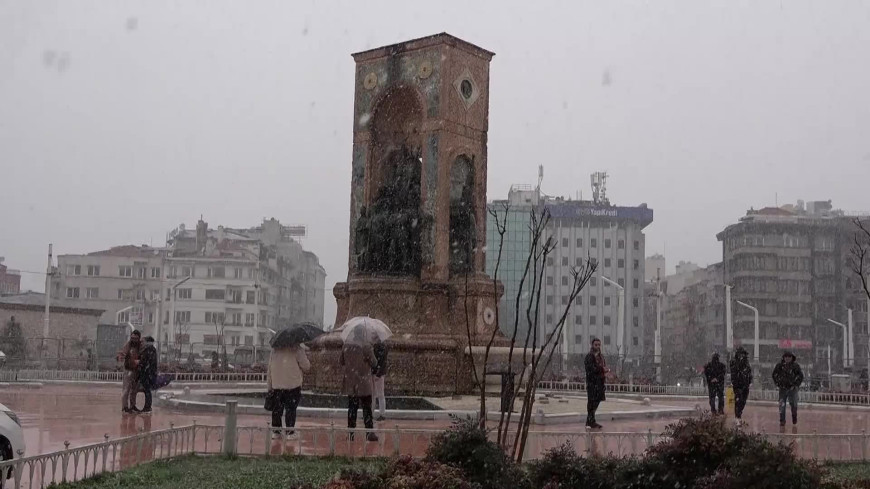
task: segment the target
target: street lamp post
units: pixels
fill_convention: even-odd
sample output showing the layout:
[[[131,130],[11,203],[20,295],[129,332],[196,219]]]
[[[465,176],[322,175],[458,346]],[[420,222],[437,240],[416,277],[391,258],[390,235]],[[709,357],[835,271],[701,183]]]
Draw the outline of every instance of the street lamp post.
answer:
[[[726,327],[726,349],[730,355],[733,349],[733,327],[732,308],[731,293],[732,285],[724,284],[726,292],[725,305]]]
[[[754,315],[754,360],[756,363],[759,362],[760,356],[759,333],[759,312],[757,308],[745,303],[741,301],[736,301],[738,305],[740,305],[753,311]]]
[[[602,280],[618,288],[618,305],[617,328],[617,352],[625,352],[623,337],[624,321],[624,304],[625,290],[623,286],[612,280],[604,276],[601,276]],[[620,365],[620,373],[621,371],[621,362]]]
[[[662,309],[663,296],[660,289],[656,296],[656,325],[654,343],[654,359],[656,366],[656,381],[660,383],[661,381],[661,331]]]
[[[843,369],[847,368],[849,364],[848,353],[849,355],[849,345],[850,339],[848,335],[849,327],[845,324],[839,322],[829,318],[827,321],[835,325],[840,326],[843,330]]]

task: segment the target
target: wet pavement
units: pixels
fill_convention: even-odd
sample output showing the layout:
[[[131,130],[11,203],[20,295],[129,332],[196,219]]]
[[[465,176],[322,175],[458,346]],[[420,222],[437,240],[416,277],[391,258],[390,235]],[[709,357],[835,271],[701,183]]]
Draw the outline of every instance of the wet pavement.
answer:
[[[67,441],[74,447],[104,441],[106,434],[111,439],[132,435],[142,431],[150,431],[193,424],[223,426],[224,415],[214,413],[192,414],[189,410],[175,411],[158,407],[151,416],[124,416],[120,411],[120,386],[46,385],[41,388],[28,388],[13,386],[0,386],[0,402],[17,412],[22,422],[29,455],[48,453],[63,449]],[[870,410],[856,410],[814,408],[801,410],[796,433],[814,433],[859,434],[865,430],[870,431]],[[599,420],[604,426],[604,432],[660,433],[674,418],[608,421],[600,416]],[[754,405],[750,403],[744,413],[744,420],[751,430],[773,433],[779,432],[777,407],[770,405]],[[586,433],[582,424],[561,424],[557,425],[535,425],[531,430],[555,433],[559,436],[579,436]],[[388,421],[377,426],[384,429],[405,428],[440,429],[449,424],[443,421]],[[265,428],[270,419],[265,410],[262,416],[239,415],[238,426]],[[344,425],[344,419],[305,418],[300,417],[297,424],[302,427],[328,425],[333,421],[337,427]],[[250,440],[240,439],[238,444],[263,447],[268,444],[264,431],[252,431]],[[683,407],[707,404],[699,401],[667,401],[657,400],[656,403]],[[311,438],[304,445],[320,446],[327,442],[323,438],[316,440]],[[424,440],[412,440],[415,452],[425,446]]]

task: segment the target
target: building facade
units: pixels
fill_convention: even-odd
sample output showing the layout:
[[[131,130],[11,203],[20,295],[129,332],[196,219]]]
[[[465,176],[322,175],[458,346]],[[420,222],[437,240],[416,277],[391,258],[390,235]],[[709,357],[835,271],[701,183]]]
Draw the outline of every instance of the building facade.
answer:
[[[5,295],[11,295],[20,293],[20,285],[21,277],[20,273],[14,270],[9,270],[6,265],[3,264],[3,258],[0,256],[0,296]]]
[[[518,338],[524,339],[530,325],[525,313],[530,302],[536,299],[530,291],[521,291],[519,285],[527,264],[532,237],[529,228],[531,223],[530,212],[541,212],[545,207],[549,212],[550,220],[543,234],[553,239],[555,247],[545,262],[538,318],[538,345],[555,329],[566,308],[570,308],[560,341],[565,369],[577,363],[571,358],[582,356],[588,351],[591,338],[601,338],[603,348],[609,356],[638,365],[644,353],[644,274],[645,238],[643,229],[653,221],[653,211],[644,204],[636,207],[613,206],[607,200],[589,201],[542,197],[537,189],[513,187],[507,201],[496,201],[490,204],[490,209],[504,209],[504,202],[510,203],[506,236],[497,278],[505,284],[505,293],[500,305],[499,321],[502,331],[509,336],[513,331],[516,307],[519,301]],[[582,267],[588,259],[598,263],[597,272],[573,303],[569,304],[573,278],[571,274],[573,267]],[[487,217],[487,272],[493,276],[497,259],[499,238],[492,216]],[[619,287],[624,289],[623,311],[625,323],[619,328]],[[608,278],[618,285],[611,285],[601,277]]]
[[[844,363],[850,366],[866,366],[868,357],[866,299],[858,290],[858,282],[849,265],[849,253],[854,237],[851,218],[832,208],[830,201],[748,211],[746,216],[716,235],[723,247],[723,282],[732,285],[732,298],[757,308],[759,312],[759,345],[762,368],[768,372],[779,359],[783,349],[794,350],[802,364],[815,375],[827,375],[828,351],[832,352],[831,365],[834,372],[842,370]],[[752,355],[754,346],[754,312],[735,303],[733,307],[734,343],[746,347]],[[852,308],[855,328],[852,339],[854,343],[854,358],[843,347],[844,329],[830,321],[847,323],[847,308]]]

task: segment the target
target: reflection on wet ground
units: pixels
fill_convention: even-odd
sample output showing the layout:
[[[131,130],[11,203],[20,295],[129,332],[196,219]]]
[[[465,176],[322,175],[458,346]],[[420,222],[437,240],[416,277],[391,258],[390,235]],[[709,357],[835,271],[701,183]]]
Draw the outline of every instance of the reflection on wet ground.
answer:
[[[106,434],[112,439],[136,433],[193,424],[223,426],[223,415],[215,413],[192,414],[188,411],[178,411],[156,408],[152,416],[123,416],[120,410],[120,386],[48,385],[41,388],[0,387],[0,401],[18,413],[23,425],[29,455],[46,453],[63,449],[65,440],[73,447],[104,441]],[[813,408],[801,410],[797,433],[859,433],[870,428],[870,410],[837,410]],[[749,404],[743,418],[752,430],[774,433],[779,431],[777,406]],[[609,421],[600,420],[608,432],[627,432],[646,433],[649,429],[658,434],[673,418]],[[378,424],[379,428],[410,427],[429,429],[447,427],[448,421],[388,421]],[[534,426],[532,430],[565,433],[583,433],[586,429],[580,424],[561,424],[557,425]],[[240,415],[238,425],[265,428],[270,418],[265,410],[262,416]],[[343,418],[303,418],[298,421],[299,426],[344,425]],[[707,404],[698,401],[657,401],[657,403],[684,407]],[[267,441],[258,434],[250,443],[263,447]],[[241,439],[240,444],[249,442]]]

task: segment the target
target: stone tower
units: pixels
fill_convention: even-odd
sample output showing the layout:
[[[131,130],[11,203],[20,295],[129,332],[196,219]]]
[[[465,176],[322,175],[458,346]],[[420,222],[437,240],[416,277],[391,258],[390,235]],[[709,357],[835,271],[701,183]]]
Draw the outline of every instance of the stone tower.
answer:
[[[498,289],[485,274],[487,140],[489,89],[489,64],[494,54],[445,33],[354,54],[356,66],[350,221],[349,281],[335,285],[334,292],[339,304],[336,326],[353,316],[368,315],[384,320],[397,332],[418,335],[449,335],[466,334],[466,307],[476,334],[493,327]]]

